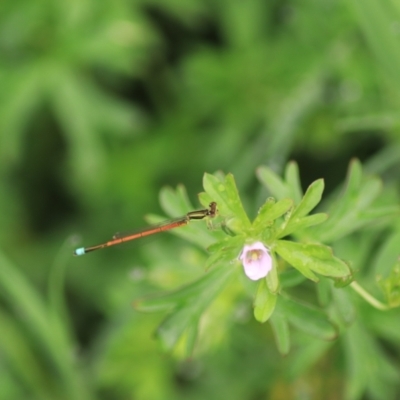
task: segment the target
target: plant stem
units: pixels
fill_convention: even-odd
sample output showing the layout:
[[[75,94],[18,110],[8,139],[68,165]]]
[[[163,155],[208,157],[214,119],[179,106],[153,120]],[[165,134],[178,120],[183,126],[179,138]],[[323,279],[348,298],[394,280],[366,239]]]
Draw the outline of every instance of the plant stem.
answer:
[[[389,310],[391,307],[388,305],[381,302],[374,297],[358,284],[357,282],[353,281],[350,285],[356,292],[370,304],[377,309],[384,311]]]

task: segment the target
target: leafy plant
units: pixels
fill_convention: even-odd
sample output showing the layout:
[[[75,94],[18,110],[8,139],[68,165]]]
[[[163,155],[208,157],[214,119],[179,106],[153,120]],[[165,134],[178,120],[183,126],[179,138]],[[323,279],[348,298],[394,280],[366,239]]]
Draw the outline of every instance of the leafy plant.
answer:
[[[344,398],[348,400],[393,400],[398,399],[400,360],[399,271],[400,226],[398,217],[399,123],[399,8],[396,3],[373,0],[343,2],[306,0],[298,2],[166,0],[114,1],[24,0],[0,3],[0,373],[0,398],[9,400],[32,399],[170,400],[282,398]],[[64,239],[77,230],[88,243],[103,240],[110,233],[140,225],[141,215],[156,207],[156,195],[161,185],[184,182],[190,196],[196,190],[203,171],[229,170],[234,175],[206,175],[203,205],[217,197],[221,215],[207,224],[198,221],[172,232],[184,241],[167,235],[143,246],[119,247],[73,259],[71,245],[62,248],[55,261],[51,262]],[[165,214],[176,217],[195,209],[182,185],[177,190],[163,189],[160,195]],[[349,168],[347,183],[341,183],[351,157],[360,157]],[[151,334],[163,314],[164,318],[154,341]],[[135,312],[130,305],[134,304],[153,314]],[[302,184],[296,163],[284,164],[294,158],[300,165]],[[160,357],[159,343],[169,353]],[[165,218],[152,216],[154,223]]]
[[[254,317],[260,322],[270,321],[279,351],[286,355],[290,348],[290,326],[319,339],[331,341],[343,336],[353,341],[354,324],[359,325],[354,310],[359,304],[347,291],[351,288],[370,304],[382,310],[398,306],[398,266],[381,282],[387,302],[377,300],[359,284],[360,272],[351,267],[351,260],[345,260],[335,255],[331,247],[326,246],[324,242],[334,243],[370,225],[380,223],[387,226],[392,218],[399,215],[399,207],[395,205],[376,205],[381,188],[378,178],[364,176],[360,162],[354,159],[349,168],[347,183],[342,194],[328,202],[327,213],[310,213],[321,201],[325,182],[320,179],[310,185],[302,196],[297,165],[292,162],[287,165],[284,181],[270,169],[263,167],[258,169],[257,174],[261,182],[276,198],[268,197],[252,223],[244,210],[232,175],[204,175],[204,191],[199,197],[202,204],[206,205],[213,201],[217,202],[220,215],[220,231],[209,231],[208,235],[216,239],[208,248],[210,255],[205,264],[207,273],[189,285],[157,297],[141,298],[135,302],[135,308],[140,311],[163,311],[169,314],[157,330],[157,336],[165,349],[173,349],[184,334],[187,354],[193,351],[202,315],[213,300],[236,280],[246,281],[246,266],[243,260],[245,274],[241,271],[240,264],[247,246],[253,243],[263,243],[266,255],[272,259],[272,268],[259,280],[257,288],[245,281],[244,291],[253,296]],[[318,299],[314,298],[314,304],[295,295],[297,287],[304,285],[306,279],[319,284]],[[162,196],[164,207],[171,209],[173,205],[180,202],[184,193],[180,190],[173,196]],[[256,250],[250,250],[250,262],[258,261],[259,246]],[[372,382],[364,381],[363,387],[374,386]],[[192,235],[188,232],[180,234],[190,240]],[[221,231],[226,233],[221,239]]]

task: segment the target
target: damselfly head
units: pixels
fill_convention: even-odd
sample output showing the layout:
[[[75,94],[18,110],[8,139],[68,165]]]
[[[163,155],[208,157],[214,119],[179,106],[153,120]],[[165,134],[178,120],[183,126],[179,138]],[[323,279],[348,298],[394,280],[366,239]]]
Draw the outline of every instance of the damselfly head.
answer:
[[[210,216],[212,218],[216,217],[218,213],[217,204],[216,202],[211,202],[209,205],[208,216]]]

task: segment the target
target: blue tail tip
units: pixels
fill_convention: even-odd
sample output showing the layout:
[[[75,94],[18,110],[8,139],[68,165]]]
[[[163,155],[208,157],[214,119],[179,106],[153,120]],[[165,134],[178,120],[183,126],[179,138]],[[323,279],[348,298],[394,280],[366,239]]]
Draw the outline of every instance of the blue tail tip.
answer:
[[[74,255],[76,256],[80,256],[85,254],[85,248],[81,247],[83,248],[79,248],[74,251]]]

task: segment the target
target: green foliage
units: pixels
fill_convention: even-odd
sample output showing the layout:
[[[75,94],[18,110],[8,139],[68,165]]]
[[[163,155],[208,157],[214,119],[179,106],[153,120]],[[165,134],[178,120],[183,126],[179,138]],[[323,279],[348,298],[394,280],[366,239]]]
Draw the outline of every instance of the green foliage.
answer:
[[[398,261],[391,271],[390,275],[385,279],[381,278],[379,282],[385,295],[386,301],[390,307],[396,307],[400,306],[400,262]]]
[[[264,240],[272,252],[276,252],[280,257],[311,281],[318,282],[319,278],[316,274],[333,278],[336,282],[336,286],[342,287],[351,283],[354,278],[349,266],[341,259],[333,255],[332,249],[320,243],[303,243],[279,239],[291,232],[302,240],[308,237],[305,224],[298,222],[313,217],[306,215],[317,206],[322,197],[323,181],[319,179],[310,186],[296,207],[291,199],[282,199],[277,202],[269,197],[251,225],[244,211],[232,175],[213,177],[206,173],[204,183],[206,192],[199,195],[203,204],[217,200],[220,214],[226,221],[229,235],[208,248],[212,253],[206,264],[208,269],[213,268],[212,272],[190,286],[172,294],[174,301],[170,304],[171,295],[167,295],[163,306],[163,297],[155,302],[160,305],[153,310],[153,300],[141,301],[137,307],[141,311],[155,311],[161,309],[177,308],[167,321],[173,320],[176,333],[170,341],[163,339],[164,332],[161,324],[159,333],[163,345],[172,348],[185,328],[189,328],[192,324],[188,317],[194,318],[196,327],[200,315],[196,304],[204,297],[200,293],[207,293],[204,283],[213,292],[206,295],[207,302],[225,287],[216,279],[213,284],[213,274],[230,265],[232,272],[244,244]],[[278,310],[283,316],[279,319],[287,318],[298,328],[316,334],[325,339],[334,338],[337,334],[324,327],[329,322],[323,322],[319,331],[318,313],[323,315],[322,311],[314,312],[301,305],[290,306],[291,302],[279,295]],[[265,322],[270,318],[274,311],[279,293],[279,277],[276,258],[273,256],[273,265],[271,273],[259,283],[254,302],[254,317],[261,322]],[[338,209],[350,209],[344,203],[354,204],[352,196],[343,196],[335,203]],[[338,303],[338,310],[345,313],[343,320],[348,321],[346,310],[352,308],[345,305],[342,295],[335,296]],[[266,178],[267,184],[277,183],[280,179],[265,168],[259,170],[263,176],[273,177],[273,179]],[[357,174],[360,182],[362,174],[360,165],[353,163],[357,168],[350,171],[350,180]],[[395,291],[388,281],[384,281],[385,288],[394,296]],[[278,343],[278,348],[288,351],[288,344]],[[326,220],[326,214],[315,214],[325,216],[317,222],[321,223]],[[179,306],[186,303],[191,305],[186,307],[186,311]],[[293,169],[293,163],[287,167]],[[287,192],[291,192],[287,183]],[[397,289],[397,280],[393,285]],[[397,305],[392,300],[391,306]],[[295,188],[299,183],[294,181]],[[391,278],[391,283],[397,278]],[[397,211],[397,206],[392,209]],[[203,305],[200,310],[204,311]]]
[[[0,2],[0,397],[8,400],[33,399],[209,399],[300,398],[327,398],[395,400],[398,396],[400,363],[399,272],[400,225],[399,220],[399,31],[400,9],[396,3],[373,0],[340,2],[304,0],[300,3],[258,0],[207,2],[196,0],[104,0],[24,0]],[[75,247],[108,241],[114,233],[142,225],[142,216],[149,212],[147,222],[158,223],[201,208],[195,200],[202,175],[204,191],[199,197],[203,207],[216,200],[220,216],[206,221],[195,221],[142,246],[118,246],[80,257],[71,257]],[[247,278],[240,260],[244,246],[257,242],[265,245],[273,265],[266,277],[254,282]]]
[[[259,284],[255,298],[254,303],[254,315],[255,319],[262,323],[268,320],[272,314],[275,308],[277,298],[276,294],[271,292],[268,287],[265,279],[262,279]]]
[[[179,290],[155,299],[140,300],[135,303],[135,308],[139,311],[162,311],[172,309],[171,315],[162,323],[158,329],[157,334],[164,349],[170,349],[175,345],[185,329],[196,329],[201,315],[209,304],[225,285],[228,277],[232,274],[233,270],[226,267],[215,269],[211,272],[185,288]],[[194,343],[187,351],[192,352]]]
[[[319,244],[301,244],[293,242],[280,240],[276,244],[276,250],[280,256],[300,271],[304,275],[317,283],[318,279],[312,271],[317,272],[318,274],[331,277],[346,278],[350,276],[351,272],[348,266],[341,260],[335,257],[334,256],[330,248]]]

